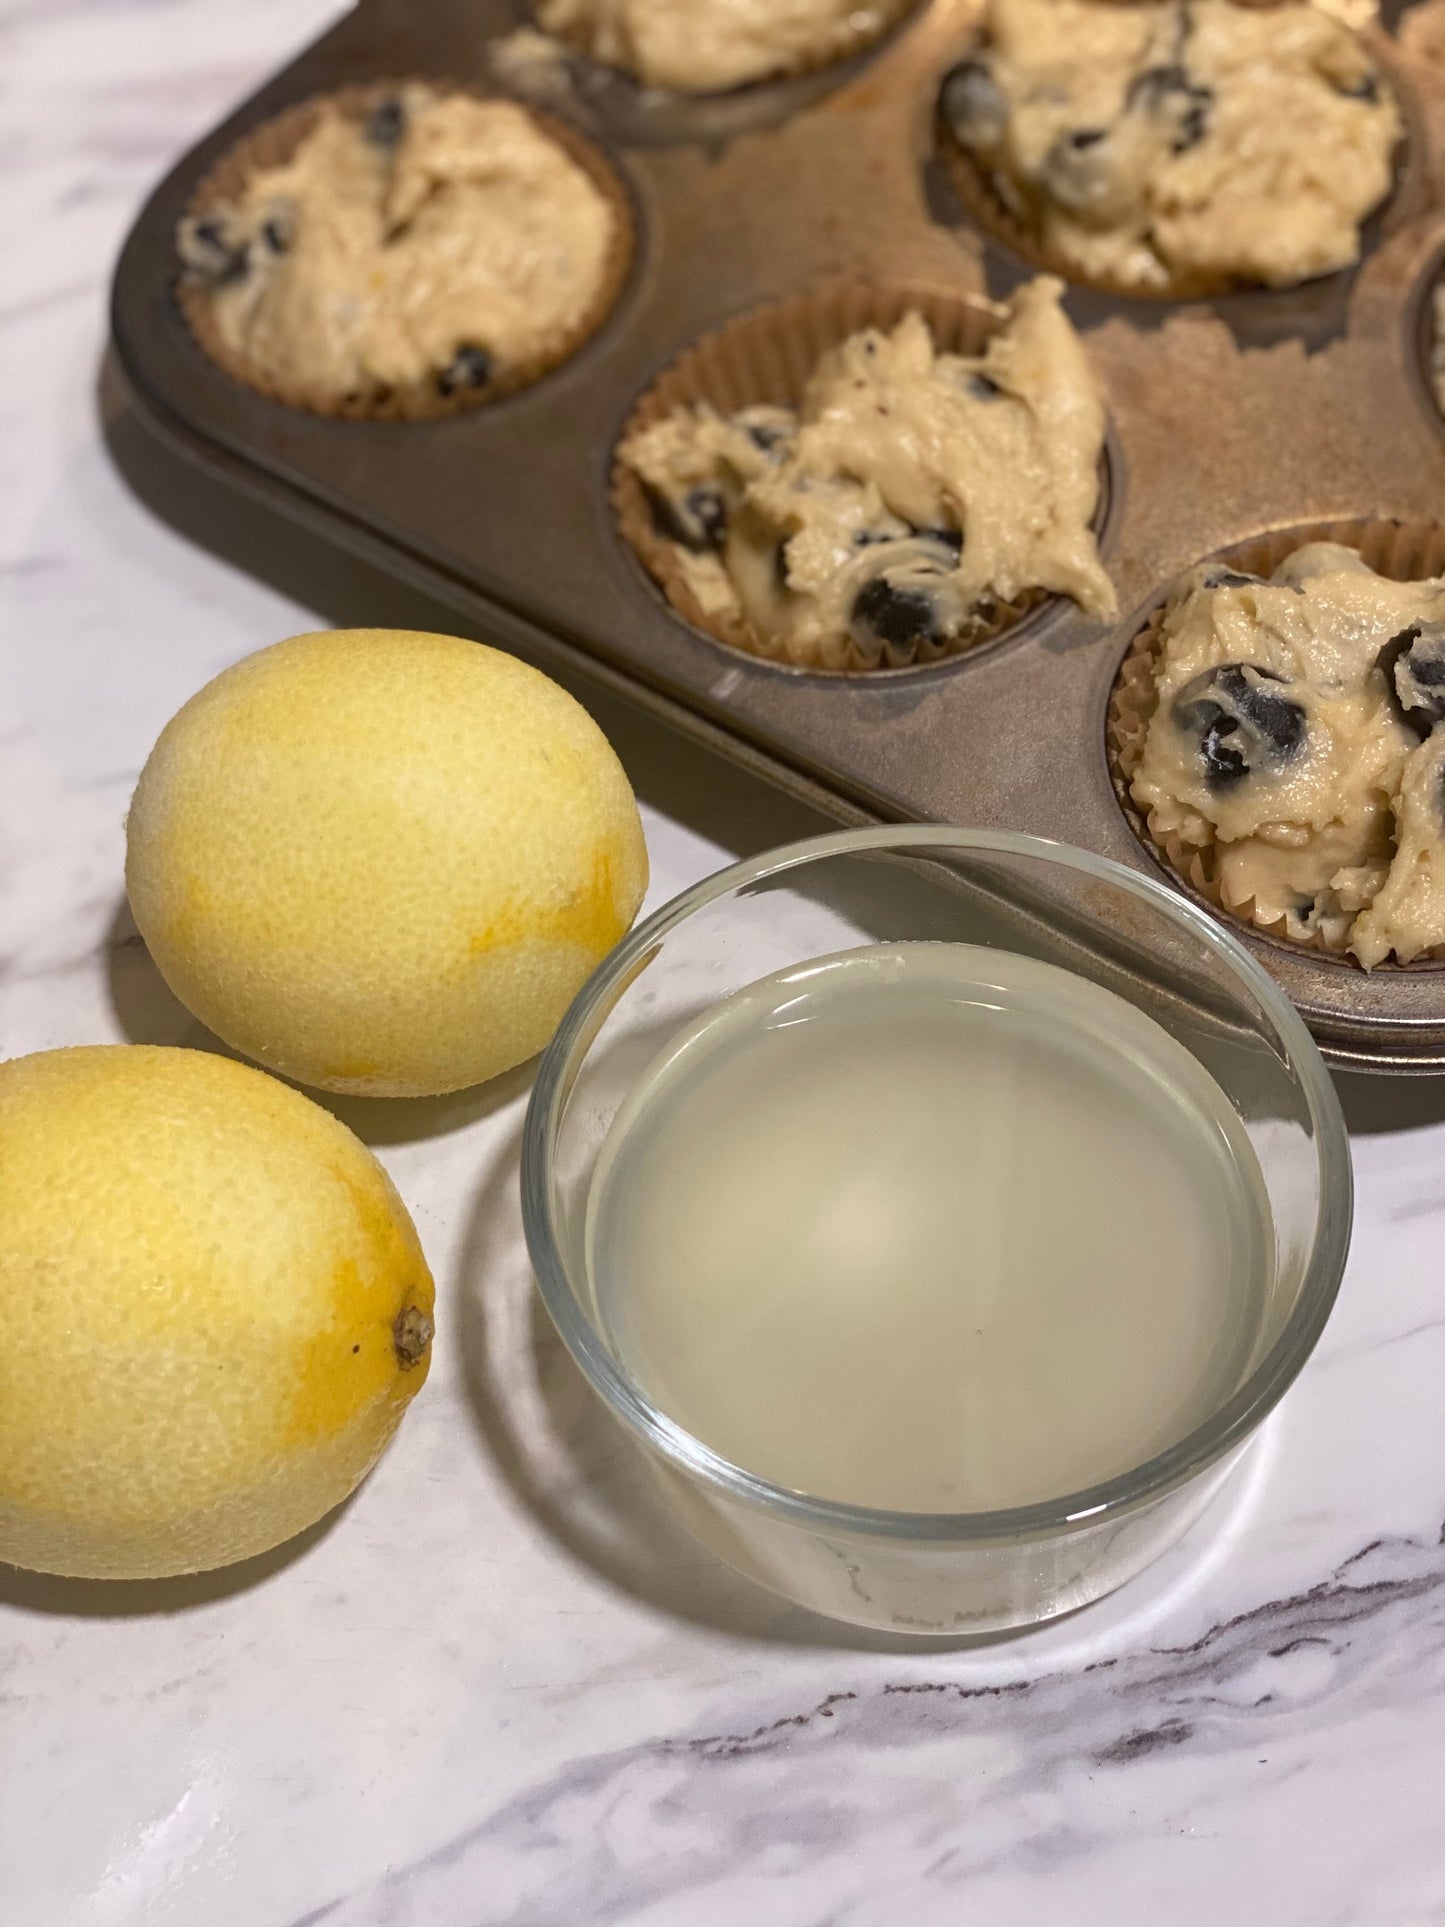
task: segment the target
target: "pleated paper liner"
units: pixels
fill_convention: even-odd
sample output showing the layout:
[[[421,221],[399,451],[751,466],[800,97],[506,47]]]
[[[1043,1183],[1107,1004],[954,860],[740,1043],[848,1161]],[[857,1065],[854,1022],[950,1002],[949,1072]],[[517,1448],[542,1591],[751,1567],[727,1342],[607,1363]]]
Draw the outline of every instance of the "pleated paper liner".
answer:
[[[707,101],[788,81],[795,81],[858,58],[880,45],[907,19],[927,4],[927,0],[894,0],[881,10],[887,16],[868,32],[851,31],[845,22],[835,41],[797,55],[749,78],[713,90],[657,89],[677,99]],[[618,75],[642,91],[649,87],[632,69],[604,61],[590,51],[584,24],[580,22],[571,30],[542,30],[579,60],[584,60],[601,73]],[[530,25],[540,26],[534,15]]]
[[[706,402],[724,417],[754,404],[799,407],[810,375],[823,355],[863,329],[891,330],[910,312],[919,312],[930,327],[937,351],[976,356],[1003,324],[1002,311],[981,297],[855,284],[801,296],[742,317],[705,337],[674,361],[634,407],[617,445],[683,407]],[[802,669],[855,673],[927,664],[970,651],[1005,634],[1035,609],[1058,598],[1041,589],[984,605],[970,629],[940,645],[922,639],[908,647],[884,646],[877,657],[866,656],[846,634],[830,639],[815,658],[795,659],[741,616],[705,610],[691,591],[674,544],[660,531],[641,480],[614,452],[610,497],[618,528],[679,617],[732,649]],[[1101,461],[1100,497],[1093,524],[1099,529],[1106,504],[1107,470]]]
[[[935,150],[953,193],[974,220],[1019,256],[1075,285],[1086,286],[1104,294],[1138,300],[1175,301],[1205,300],[1245,292],[1283,292],[1269,284],[1233,276],[1175,272],[1164,284],[1149,287],[1105,274],[1090,274],[1047,245],[1042,235],[1008,202],[994,177],[957,138],[942,111],[941,99],[935,113]],[[1394,183],[1390,194],[1360,225],[1379,221],[1399,191],[1412,147],[1412,113],[1408,95],[1378,31],[1353,29],[1388,83],[1400,107],[1403,126],[1393,159]],[[982,32],[960,49],[955,65],[987,50]],[[1295,0],[1233,0],[1237,5],[1264,10]],[[1155,3],[1151,0],[1099,0],[1100,4],[1127,6]]]
[[[437,419],[488,404],[528,386],[573,356],[597,332],[613,310],[627,279],[636,248],[636,222],[631,198],[618,172],[597,146],[561,118],[521,102],[515,103],[587,173],[605,196],[613,217],[612,243],[599,289],[574,321],[501,370],[484,388],[443,395],[433,379],[407,389],[378,390],[338,397],[303,383],[289,383],[258,367],[221,339],[207,287],[181,272],[176,283],[177,301],[189,328],[203,351],[233,379],[270,399],[323,417],[376,421]],[[186,212],[196,217],[235,201],[250,176],[291,160],[327,103],[361,124],[382,101],[395,97],[408,82],[383,81],[341,89],[296,105],[246,135],[217,161],[198,186]],[[465,91],[485,100],[509,98],[486,90],[419,76],[419,82],[441,95]]]
[[[1333,943],[1320,931],[1306,941],[1289,936],[1284,918],[1267,916],[1251,897],[1227,902],[1219,879],[1219,844],[1190,845],[1143,813],[1132,797],[1131,785],[1141,763],[1147,732],[1157,705],[1155,674],[1161,651],[1165,608],[1161,603],[1136,636],[1118,671],[1107,712],[1106,747],[1113,786],[1125,816],[1142,845],[1212,908],[1295,950],[1335,957],[1360,968],[1348,954],[1346,937]],[[1289,555],[1312,541],[1340,543],[1357,551],[1375,572],[1401,582],[1445,574],[1445,526],[1366,518],[1309,524],[1270,533],[1206,558],[1267,579]],[[1381,964],[1375,970],[1409,970],[1436,965],[1445,952],[1436,949],[1409,965]]]

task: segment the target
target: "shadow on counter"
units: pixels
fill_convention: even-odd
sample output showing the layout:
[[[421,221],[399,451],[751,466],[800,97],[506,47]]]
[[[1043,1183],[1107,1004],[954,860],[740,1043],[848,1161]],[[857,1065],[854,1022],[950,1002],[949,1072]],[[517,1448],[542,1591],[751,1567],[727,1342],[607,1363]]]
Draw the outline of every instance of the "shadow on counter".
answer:
[[[1348,1129],[1352,1135],[1388,1135],[1431,1126],[1445,1121],[1445,1076],[1395,1076],[1335,1070],[1332,1075]]]
[[[306,1556],[337,1525],[354,1500],[354,1493],[313,1525],[281,1545],[252,1558],[214,1571],[153,1580],[78,1579],[33,1572],[0,1563],[0,1605],[30,1612],[84,1618],[124,1618],[185,1612],[251,1590]]]

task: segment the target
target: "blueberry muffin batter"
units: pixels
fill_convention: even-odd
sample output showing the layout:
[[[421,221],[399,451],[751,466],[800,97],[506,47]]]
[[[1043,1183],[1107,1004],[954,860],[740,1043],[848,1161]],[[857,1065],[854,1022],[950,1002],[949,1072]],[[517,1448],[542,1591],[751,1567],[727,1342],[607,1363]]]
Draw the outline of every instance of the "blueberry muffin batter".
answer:
[[[628,72],[647,85],[691,93],[716,92],[838,60],[874,42],[912,4],[912,0],[534,0],[540,25],[598,60]]]
[[[1286,287],[1348,266],[1359,257],[1359,225],[1389,194],[1402,119],[1396,97],[1350,29],[1311,5],[1249,7],[1218,0],[1132,5],[1092,0],[989,0],[984,47],[947,76],[939,101],[945,126],[1046,259],[1086,279],[1138,293],[1244,282]]]
[[[435,398],[482,396],[576,329],[602,298],[618,237],[618,212],[584,167],[515,103],[433,91],[418,83],[380,101],[363,120],[323,102],[313,126],[286,162],[254,171],[234,200],[183,222],[178,243],[191,285],[205,296],[218,338],[232,355],[287,396],[323,406],[390,394],[429,393]]]
[[[964,647],[999,606],[1035,589],[1071,596],[1091,615],[1112,615],[1116,603],[1092,533],[1105,419],[1081,345],[1060,306],[1061,283],[1045,277],[1020,290],[981,357],[938,354],[922,316],[912,312],[890,333],[864,330],[825,356],[811,375],[798,410],[754,406],[726,419],[706,405],[686,407],[629,437],[618,454],[642,482],[671,561],[703,617],[742,625],[757,652],[799,664],[838,668],[903,662]]]
[[[1445,788],[1445,730],[1436,730],[1406,757],[1395,799],[1396,852],[1387,876],[1366,910],[1356,919],[1351,932],[1351,949],[1368,969],[1393,954],[1400,962],[1408,962],[1445,942]]]
[[[1156,676],[1157,702],[1131,789],[1156,840],[1212,851],[1223,903],[1296,939],[1352,951],[1368,969],[1392,954],[1404,963],[1445,943],[1445,729],[1445,579],[1398,583],[1375,574],[1351,549],[1319,542],[1289,556],[1268,582],[1214,565],[1196,570],[1177,590],[1162,621]]]

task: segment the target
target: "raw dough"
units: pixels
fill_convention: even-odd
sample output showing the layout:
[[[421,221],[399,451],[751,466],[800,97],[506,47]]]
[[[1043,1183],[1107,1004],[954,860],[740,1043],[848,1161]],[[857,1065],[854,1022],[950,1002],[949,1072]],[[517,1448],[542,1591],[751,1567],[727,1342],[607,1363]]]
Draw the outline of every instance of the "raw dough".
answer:
[[[912,4],[912,0],[534,0],[540,25],[602,62],[626,70],[648,85],[693,93],[715,92],[840,59],[874,42]]]
[[[1389,195],[1401,119],[1396,98],[1354,33],[1311,5],[1237,6],[1226,0],[1181,0],[1169,5],[1090,4],[1090,0],[989,0],[986,49],[951,72],[940,99],[944,118],[1016,216],[1049,253],[1085,277],[1145,291],[1196,278],[1286,286],[1346,267],[1359,257],[1359,225]]]
[[[1351,947],[1367,969],[1393,954],[1403,964],[1445,941],[1445,731],[1437,729],[1406,758],[1395,802],[1397,850],[1387,878],[1353,928]]]
[[[208,284],[221,337],[244,361],[285,386],[330,401],[435,383],[442,393],[487,387],[516,363],[536,355],[587,314],[603,286],[618,215],[586,171],[519,106],[413,85],[359,122],[328,104],[289,162],[255,172],[235,204],[183,222],[179,249],[191,272]]]
[[[1321,542],[1295,552],[1268,583],[1211,564],[1195,571],[1174,594],[1162,624],[1155,710],[1131,790],[1157,839],[1215,850],[1217,880],[1224,903],[1268,924],[1282,919],[1289,937],[1351,948],[1368,968],[1392,952],[1404,962],[1445,940],[1445,831],[1440,780],[1445,711],[1445,579],[1398,583],[1374,574],[1353,550]]]
[[[936,355],[927,323],[913,312],[888,335],[865,330],[823,358],[809,380],[800,411],[755,407],[725,420],[707,406],[685,408],[629,439],[620,454],[641,478],[691,591],[704,612],[745,618],[764,652],[800,663],[844,666],[853,648],[867,665],[941,650],[974,626],[980,607],[1038,588],[1073,596],[1090,614],[1113,614],[1116,602],[1092,533],[1105,419],[1081,345],[1060,305],[1062,283],[1044,277],[1021,289],[982,358]]]

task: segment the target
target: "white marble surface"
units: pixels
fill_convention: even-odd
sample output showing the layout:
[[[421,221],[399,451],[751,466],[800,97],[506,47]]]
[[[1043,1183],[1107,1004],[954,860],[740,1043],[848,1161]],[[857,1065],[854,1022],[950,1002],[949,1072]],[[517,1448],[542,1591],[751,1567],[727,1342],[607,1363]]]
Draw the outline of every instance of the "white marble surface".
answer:
[[[1070,1623],[985,1650],[902,1650],[807,1618],[733,1580],[657,1518],[628,1457],[531,1315],[513,1194],[523,1082],[437,1105],[338,1107],[376,1145],[414,1209],[442,1289],[437,1369],[392,1453],[356,1500],[307,1541],[240,1573],[154,1588],[91,1588],[0,1570],[0,1920],[8,1927],[469,1927],[584,1922],[789,1927],[1132,1922],[1412,1927],[1445,1920],[1445,1098],[1439,1085],[1348,1085],[1359,1181],[1358,1234],[1337,1317],[1235,1500],[1149,1577]],[[122,815],[136,771],[165,717],[224,663],[315,620],[445,621],[418,602],[216,492],[149,447],[100,378],[108,265],[135,206],[165,162],[328,16],[328,0],[0,0],[0,1052],[107,1039],[195,1039],[127,925],[121,902]],[[804,814],[621,713],[603,710],[648,807],[658,900],[725,859],[812,828]]]

